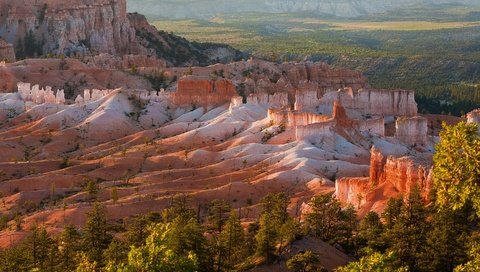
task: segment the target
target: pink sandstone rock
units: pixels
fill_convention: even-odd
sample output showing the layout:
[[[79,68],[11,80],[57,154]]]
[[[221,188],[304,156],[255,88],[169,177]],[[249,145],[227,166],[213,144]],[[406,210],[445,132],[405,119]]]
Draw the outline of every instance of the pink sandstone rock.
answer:
[[[217,106],[231,102],[232,98],[237,96],[235,87],[231,81],[226,79],[222,79],[212,80],[212,79],[189,76],[179,80],[176,91],[173,95],[173,101],[176,105],[201,106],[206,108],[209,106]]]
[[[370,174],[370,178],[343,178],[336,181],[336,197],[345,204],[359,205],[359,197],[363,200],[359,208],[360,214],[364,214],[369,211],[371,207],[376,206],[377,212],[381,212],[389,198],[409,194],[415,186],[418,186],[424,199],[428,201],[433,182],[432,177],[432,172],[431,161],[421,161],[413,157],[399,157],[389,156],[387,159],[376,147],[372,147],[371,151]]]

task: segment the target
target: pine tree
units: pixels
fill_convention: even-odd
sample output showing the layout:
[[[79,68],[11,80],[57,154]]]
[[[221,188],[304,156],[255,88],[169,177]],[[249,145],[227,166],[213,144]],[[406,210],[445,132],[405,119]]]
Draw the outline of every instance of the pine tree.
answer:
[[[275,255],[275,249],[277,238],[276,226],[275,225],[274,220],[270,214],[265,213],[260,217],[259,224],[259,228],[258,232],[255,237],[256,243],[256,255],[264,258],[268,262],[272,261]]]
[[[64,230],[59,238],[60,260],[60,267],[65,271],[72,271],[77,265],[76,258],[77,254],[81,251],[81,235],[74,225],[70,224],[64,228]]]
[[[415,187],[408,196],[401,208],[401,211],[398,217],[394,222],[392,228],[387,230],[384,236],[390,245],[388,250],[395,253],[398,259],[398,266],[405,265],[412,271],[419,271],[419,262],[426,240],[426,234],[428,229],[428,225],[426,220],[428,215],[419,191],[418,187]]]
[[[382,223],[378,214],[372,211],[365,215],[365,216],[361,221],[358,229],[358,233],[356,237],[357,245],[360,249],[364,247],[367,247],[375,251],[382,252],[385,250],[385,242],[382,238],[384,230],[384,227]]]
[[[92,261],[96,262],[100,266],[104,265],[103,258],[103,251],[107,249],[113,237],[108,233],[108,225],[106,217],[106,212],[105,207],[98,203],[94,203],[92,210],[87,214],[87,221],[85,226],[83,230],[83,247],[87,249],[86,253],[88,258]]]
[[[221,257],[219,258],[221,261],[217,262],[229,269],[234,268],[234,265],[240,262],[246,255],[246,251],[244,247],[245,243],[245,234],[242,226],[240,220],[236,211],[232,210],[228,219],[219,237],[218,241],[219,247],[218,247],[223,254],[219,254]],[[222,256],[224,260],[221,260],[222,258]]]
[[[209,210],[208,222],[209,224],[209,229],[213,230],[219,233],[222,231],[222,228],[228,218],[228,213],[231,209],[230,205],[226,202],[222,200],[213,200],[211,203]]]
[[[58,258],[57,245],[54,240],[50,238],[45,228],[40,228],[34,225],[23,243],[24,253],[29,257],[30,261],[30,269],[38,269],[41,271],[52,271],[58,262]]]
[[[422,271],[426,271],[447,272],[452,271],[457,266],[467,261],[468,243],[468,238],[470,235],[470,213],[468,208],[454,211],[447,209],[441,209],[432,215],[432,221],[430,230],[427,235],[425,250],[420,259]]]

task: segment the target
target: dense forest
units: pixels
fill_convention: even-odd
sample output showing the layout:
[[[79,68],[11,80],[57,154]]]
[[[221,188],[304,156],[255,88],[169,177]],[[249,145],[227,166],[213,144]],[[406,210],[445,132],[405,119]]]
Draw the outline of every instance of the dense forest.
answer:
[[[0,251],[0,271],[160,271],[164,272],[195,271],[247,271],[259,265],[277,262],[284,254],[289,244],[305,237],[315,237],[329,243],[357,260],[337,269],[336,272],[365,271],[480,271],[480,231],[479,227],[480,205],[480,140],[476,125],[461,123],[455,126],[445,126],[435,155],[434,188],[427,202],[422,196],[419,189],[415,187],[409,195],[390,200],[382,215],[371,211],[359,221],[354,206],[343,207],[331,194],[315,196],[309,203],[310,211],[301,219],[290,215],[287,211],[289,196],[284,193],[271,194],[261,199],[261,213],[255,222],[241,222],[239,214],[243,211],[234,209],[221,199],[210,203],[208,215],[200,216],[189,204],[188,196],[180,195],[172,199],[171,205],[160,213],[153,213],[125,219],[125,224],[116,224],[108,221],[107,209],[95,201],[97,190],[94,182],[86,186],[93,202],[86,223],[81,229],[69,224],[60,235],[51,236],[40,224],[28,230],[28,235],[21,243]],[[307,250],[291,257],[285,264],[292,271],[326,271],[316,253]],[[18,215],[7,227],[19,230],[23,228],[22,216]]]

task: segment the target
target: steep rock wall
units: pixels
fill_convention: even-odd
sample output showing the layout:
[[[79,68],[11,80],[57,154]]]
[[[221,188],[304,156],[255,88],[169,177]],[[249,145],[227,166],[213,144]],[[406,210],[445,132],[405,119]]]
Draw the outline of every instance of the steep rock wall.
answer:
[[[283,124],[287,126],[287,127],[304,126],[311,124],[323,122],[328,120],[331,118],[328,116],[305,112],[287,111],[283,110],[269,109],[268,114],[268,119],[275,124]]]
[[[416,116],[418,110],[413,91],[401,90],[360,90],[356,92],[351,88],[345,88],[338,91],[326,93],[319,101],[319,109],[323,114],[328,114],[332,107],[335,101],[341,101],[343,106],[347,109],[357,111],[364,115],[393,116]]]
[[[0,37],[0,61],[14,62],[16,60],[15,53],[13,47],[13,45],[8,43],[2,39]]]
[[[220,79],[214,80],[189,76],[178,81],[176,92],[173,95],[173,102],[178,105],[197,106],[201,106],[206,108],[210,106],[217,106],[223,104],[230,103],[233,97],[237,97],[237,93],[235,87],[231,81],[226,79]]]
[[[114,54],[139,53],[143,50],[136,41],[135,30],[130,24],[126,11],[126,0],[84,0],[80,1],[48,0],[0,0],[0,8],[2,15],[0,19],[0,36],[17,47],[27,40],[34,41],[35,51],[42,54],[55,53],[84,52],[88,47],[91,51]],[[30,30],[34,37],[28,37]]]
[[[395,137],[403,143],[414,146],[415,145],[427,145],[428,123],[428,119],[421,117],[417,116],[415,117],[401,117],[397,119],[396,124],[396,130]]]
[[[390,156],[386,157],[378,148],[372,146],[371,155],[369,178],[343,178],[336,181],[336,197],[345,204],[351,204],[359,207],[359,214],[364,214],[373,208],[374,206],[377,212],[381,212],[389,198],[409,194],[416,185],[419,189],[424,199],[428,200],[431,189],[433,185],[431,160],[422,161],[410,156],[400,157]],[[361,197],[361,203],[358,202]]]

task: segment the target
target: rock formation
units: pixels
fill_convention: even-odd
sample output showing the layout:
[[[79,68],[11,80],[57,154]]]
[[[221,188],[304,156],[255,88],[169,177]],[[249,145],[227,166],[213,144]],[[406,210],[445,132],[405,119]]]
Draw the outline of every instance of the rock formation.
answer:
[[[8,41],[18,46],[21,40],[25,41],[34,42],[34,51],[43,54],[51,53],[55,54],[85,52],[89,51],[102,53],[119,54],[132,53],[136,54],[145,53],[144,49],[139,46],[136,40],[135,30],[131,25],[127,17],[126,6],[126,0],[102,0],[94,1],[90,0],[76,1],[50,0],[41,0],[33,2],[26,0],[1,0],[0,9],[5,16],[0,17],[0,35]],[[34,52],[23,52],[28,54]]]
[[[307,139],[311,137],[320,135],[330,131],[330,129],[337,128],[345,129],[354,131],[367,132],[372,135],[385,136],[384,120],[383,118],[369,119],[353,119],[348,116],[345,109],[340,102],[335,102],[333,108],[331,118],[326,118],[322,115],[314,115],[313,118],[305,118],[311,115],[303,113],[302,117],[305,124],[296,126],[296,140],[299,141]],[[291,116],[295,118],[295,115]],[[293,120],[288,122],[294,122]]]
[[[418,187],[424,198],[428,199],[430,191],[432,187],[432,172],[431,159],[423,160],[413,156],[387,156],[374,146],[371,150],[370,175],[368,178],[341,178],[336,181],[336,196],[342,203],[351,204],[358,208],[361,215],[371,210],[378,212],[382,212],[385,205],[389,198],[409,194],[413,188]]]
[[[177,89],[172,95],[172,100],[176,105],[191,106],[195,107],[200,106],[206,109],[210,106],[217,106],[231,102],[232,98],[236,97],[237,93],[235,87],[231,81],[226,79],[218,79],[214,80],[207,78],[189,76],[178,80]]]
[[[335,101],[342,101],[342,103],[347,110],[354,110],[364,115],[379,116],[416,116],[418,111],[414,96],[414,92],[405,90],[385,90],[363,89],[359,90],[358,92],[351,88],[345,88],[335,92],[327,92],[318,102],[318,108],[323,113],[328,114],[332,107]]]
[[[47,85],[45,89],[40,89],[39,85],[34,85],[32,88],[30,83],[24,83],[20,82],[17,86],[19,95],[23,101],[30,101],[36,104],[50,103],[51,104],[58,104],[65,105],[65,95],[64,90],[58,90],[55,92],[53,92],[51,87]]]
[[[126,0],[85,0],[75,1],[53,0],[0,0],[0,36],[15,47],[17,59],[46,55],[63,55],[91,58],[91,55],[106,53],[114,56],[133,55],[138,57],[129,57],[129,60],[114,61],[112,68],[117,68],[127,62],[134,62],[138,64],[156,64],[152,57],[166,60],[169,64],[184,65],[206,65],[216,61],[217,56],[209,55],[214,51],[220,48],[225,52],[227,62],[241,58],[240,52],[228,46],[216,45],[198,46],[176,36],[158,30],[149,24],[144,16],[137,14],[127,14],[126,5]]]
[[[467,114],[467,122],[472,123],[480,124],[480,109],[477,109]]]
[[[423,145],[423,146],[427,144],[428,124],[428,119],[421,117],[418,116],[414,117],[399,117],[396,121],[396,130],[395,137],[405,144],[413,146],[419,145]]]
[[[16,58],[15,57],[15,53],[13,47],[13,45],[8,43],[4,40],[0,38],[0,61],[13,62],[15,62]]]

